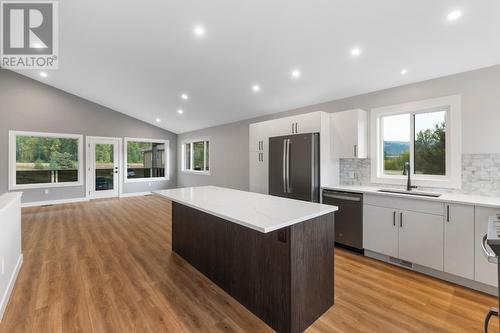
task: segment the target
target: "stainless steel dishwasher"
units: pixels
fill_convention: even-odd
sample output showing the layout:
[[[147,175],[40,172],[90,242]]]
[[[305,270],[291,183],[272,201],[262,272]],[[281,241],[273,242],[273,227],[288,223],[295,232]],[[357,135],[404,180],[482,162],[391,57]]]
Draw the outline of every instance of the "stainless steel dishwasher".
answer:
[[[358,252],[363,253],[363,194],[340,191],[328,190],[323,190],[322,195],[322,203],[331,205],[338,206],[339,210],[335,214],[335,239],[336,245]]]

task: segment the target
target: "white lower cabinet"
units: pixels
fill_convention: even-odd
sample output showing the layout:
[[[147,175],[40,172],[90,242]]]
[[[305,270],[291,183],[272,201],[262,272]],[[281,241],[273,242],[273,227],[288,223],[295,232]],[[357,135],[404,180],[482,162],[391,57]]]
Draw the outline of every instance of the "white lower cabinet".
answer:
[[[474,206],[458,204],[445,204],[444,243],[444,270],[445,272],[473,280],[474,278],[474,222],[475,218],[474,213]]]
[[[366,196],[364,207],[363,225],[364,233],[364,247],[368,250],[438,270],[443,270],[443,237],[444,229],[442,211],[442,204],[437,206],[435,202],[430,202],[405,199],[388,201],[386,197]],[[409,210],[412,206],[415,210]]]
[[[475,253],[475,280],[493,286],[498,286],[498,273],[496,264],[489,263],[484,254],[481,245],[482,239],[487,231],[488,219],[490,216],[494,216],[499,209],[480,207],[476,206],[475,211],[475,239],[474,243]]]
[[[488,218],[495,215],[499,209],[463,204],[454,204],[434,202],[415,199],[390,198],[382,196],[365,195],[363,210],[363,243],[365,249],[374,252],[403,260],[477,282],[496,287],[498,286],[498,276],[497,265],[489,262],[483,252],[481,243],[483,237],[487,232]]]
[[[410,211],[399,211],[399,258],[407,261],[438,270],[443,270],[443,216]]]
[[[374,206],[365,204],[363,208],[363,240],[364,248],[372,251],[394,257],[398,257],[398,231],[397,216],[398,212],[396,209]]]

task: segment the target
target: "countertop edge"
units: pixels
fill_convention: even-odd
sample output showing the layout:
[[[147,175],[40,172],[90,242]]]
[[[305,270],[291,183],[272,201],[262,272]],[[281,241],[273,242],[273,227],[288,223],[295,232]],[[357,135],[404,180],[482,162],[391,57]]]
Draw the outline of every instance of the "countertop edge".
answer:
[[[450,193],[445,193],[435,192],[442,194],[440,197],[428,197],[413,195],[402,194],[382,192],[377,192],[384,187],[370,186],[340,185],[327,185],[321,187],[321,189],[342,191],[363,194],[370,194],[384,196],[394,197],[418,200],[422,200],[436,202],[451,203],[469,205],[491,208],[496,208],[500,209],[500,197],[492,197]],[[453,196],[458,196],[462,198],[453,198]],[[493,201],[499,201],[497,202],[491,202]]]
[[[240,225],[262,233],[268,233],[274,231],[296,224],[315,218],[321,216],[329,214],[338,211],[338,207],[334,206],[324,211],[311,214],[295,219],[284,222],[278,225],[272,227],[262,228],[231,217],[193,204],[190,202],[171,197],[157,191],[154,191],[153,193],[160,196],[164,197],[174,202],[185,205],[191,208],[199,210],[206,213],[220,218]]]

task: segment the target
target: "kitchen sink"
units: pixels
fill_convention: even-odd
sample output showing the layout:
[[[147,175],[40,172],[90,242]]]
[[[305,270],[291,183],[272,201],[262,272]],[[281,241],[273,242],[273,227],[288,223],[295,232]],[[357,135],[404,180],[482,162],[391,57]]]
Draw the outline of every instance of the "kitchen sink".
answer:
[[[441,194],[436,193],[432,193],[416,191],[396,190],[384,189],[380,189],[382,190],[378,190],[378,192],[387,193],[400,194],[407,195],[420,196],[427,197],[431,197],[436,198],[441,196]]]

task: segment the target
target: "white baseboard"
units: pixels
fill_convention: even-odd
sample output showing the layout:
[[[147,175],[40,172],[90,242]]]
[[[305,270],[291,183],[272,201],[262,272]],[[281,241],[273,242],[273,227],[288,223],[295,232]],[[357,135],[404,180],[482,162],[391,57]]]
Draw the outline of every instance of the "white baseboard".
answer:
[[[497,297],[499,293],[499,289],[496,287],[472,280],[461,277],[448,273],[440,271],[430,268],[416,264],[411,263],[412,267],[409,267],[401,265],[392,261],[389,256],[378,253],[365,249],[365,256],[375,259],[380,260],[393,265],[418,272],[427,275],[449,282],[459,285],[485,293],[492,295]]]
[[[139,196],[151,195],[153,193],[151,192],[134,192],[132,193],[122,193],[120,194],[120,198],[130,197]]]
[[[18,259],[16,266],[13,273],[10,278],[9,283],[5,292],[1,299],[0,304],[0,322],[1,322],[7,306],[15,284],[19,272],[23,262],[23,254],[21,254]]]
[[[47,205],[56,205],[60,204],[73,203],[89,201],[89,198],[82,197],[84,198],[74,198],[68,199],[52,200],[48,201],[32,202],[23,203],[22,202],[21,207],[31,207]]]

